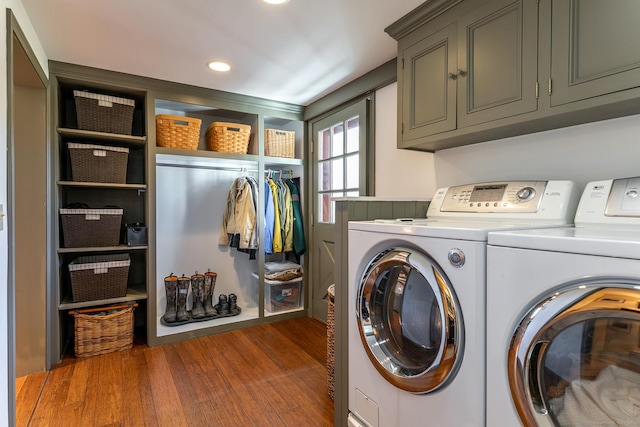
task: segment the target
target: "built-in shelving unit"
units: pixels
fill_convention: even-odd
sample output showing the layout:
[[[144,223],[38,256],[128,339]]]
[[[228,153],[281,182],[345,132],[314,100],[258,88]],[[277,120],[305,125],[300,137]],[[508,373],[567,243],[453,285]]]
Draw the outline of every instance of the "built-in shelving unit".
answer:
[[[273,319],[306,315],[306,284],[302,284],[301,305],[294,310],[271,313],[265,307],[264,262],[286,257],[282,254],[265,255],[260,246],[253,257],[217,242],[227,195],[234,178],[245,175],[252,176],[259,182],[256,201],[260,207],[265,203],[263,177],[270,171],[281,171],[300,181],[300,191],[304,189],[305,161],[303,107],[68,64],[52,62],[50,68],[52,87],[53,116],[51,132],[55,141],[52,152],[52,198],[55,229],[53,233],[52,262],[57,273],[50,294],[52,320],[49,324],[51,365],[56,365],[73,340],[73,317],[68,313],[76,309],[135,301],[140,305],[135,309],[136,337],[152,346],[259,324]],[[203,273],[209,270],[218,272],[214,295],[235,293],[238,297],[239,315],[169,327],[159,322],[167,304],[163,278],[172,273],[177,275]],[[122,224],[141,223],[147,225],[148,241],[145,245],[127,246],[123,240],[113,246],[68,248],[64,244],[58,210],[74,203],[85,203],[91,207],[116,206],[123,209]],[[130,256],[131,262],[126,296],[119,298],[74,303],[70,295],[69,263],[81,256],[124,253]],[[76,89],[135,100],[132,135],[124,135],[90,131],[78,129],[73,94]],[[69,141],[129,148],[126,183],[77,182],[73,180],[67,146]],[[198,149],[190,150],[161,147],[157,145],[155,117],[158,113],[202,119]],[[209,151],[205,137],[207,128],[213,121],[251,125],[251,134],[246,154]],[[264,129],[275,129],[295,132],[295,157],[288,158],[265,155]],[[257,209],[258,225],[264,222],[264,209]],[[263,230],[258,226],[259,242],[264,240]],[[190,294],[187,308],[191,310],[192,298]]]

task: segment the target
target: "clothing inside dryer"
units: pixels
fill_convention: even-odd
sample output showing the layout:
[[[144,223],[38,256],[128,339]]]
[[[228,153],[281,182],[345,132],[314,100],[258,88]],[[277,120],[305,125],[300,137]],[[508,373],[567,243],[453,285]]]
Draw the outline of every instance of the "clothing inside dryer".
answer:
[[[540,387],[556,425],[563,426],[588,425],[634,425],[640,418],[640,320],[604,317],[577,323],[559,332],[551,341],[542,361],[543,367],[540,380]]]

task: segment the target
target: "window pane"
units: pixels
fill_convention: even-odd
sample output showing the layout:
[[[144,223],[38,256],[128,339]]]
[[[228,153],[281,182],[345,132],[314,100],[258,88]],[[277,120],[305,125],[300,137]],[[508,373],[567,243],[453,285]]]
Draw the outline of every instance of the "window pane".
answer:
[[[331,152],[330,148],[331,146],[331,130],[328,128],[318,132],[318,159],[320,160],[329,158],[331,156]]]
[[[346,157],[346,188],[359,188],[359,154],[349,155],[351,156]]]
[[[333,205],[331,201],[331,194],[327,193],[322,193],[324,194],[319,194],[319,201],[318,206],[319,208],[318,217],[320,220],[320,222],[329,223],[333,222]]]
[[[342,123],[335,125],[334,124],[333,128],[332,155],[333,157],[342,155],[344,147],[344,126]]]
[[[359,150],[359,117],[355,117],[347,121],[347,137],[346,152],[349,153],[355,152]]]
[[[344,172],[343,168],[344,160],[342,157],[337,159],[331,160],[332,168],[332,181],[331,190],[342,190],[344,187]]]
[[[347,197],[357,197],[359,196],[359,192],[357,191],[348,191],[350,192],[346,192],[345,195]]]
[[[318,190],[323,191],[330,190],[331,184],[331,165],[329,161],[319,162],[318,169]]]

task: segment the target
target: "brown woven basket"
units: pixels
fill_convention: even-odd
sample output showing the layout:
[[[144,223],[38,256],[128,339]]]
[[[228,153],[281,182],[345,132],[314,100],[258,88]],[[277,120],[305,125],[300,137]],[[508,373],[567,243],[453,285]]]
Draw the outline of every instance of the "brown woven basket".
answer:
[[[247,153],[251,132],[251,126],[242,124],[221,122],[213,122],[208,128],[206,132],[206,138],[208,150],[212,151],[221,152],[243,154]]]
[[[85,247],[103,247],[116,246],[119,244],[123,210],[121,209],[60,209],[60,213],[64,244],[64,247],[70,248]]]
[[[201,120],[199,119],[180,116],[165,115],[161,114],[156,116],[156,142],[157,146],[167,148],[173,148],[189,150],[197,150],[200,134]]]
[[[71,282],[72,296],[73,302],[81,302],[123,297],[126,296],[130,259],[128,254],[112,254],[110,255],[103,255],[79,257],[69,264],[69,270]]]
[[[135,101],[130,99],[122,98],[76,90],[74,94],[78,124],[78,129],[93,131],[119,134],[132,135],[132,130],[133,114],[135,106]]]
[[[133,306],[122,308],[113,307],[115,308],[106,307],[100,312],[83,314],[83,310],[77,310],[73,312],[75,323],[75,342],[74,349],[77,357],[87,357],[131,348],[133,344],[134,310]]]
[[[269,156],[289,158],[293,158],[295,150],[295,132],[272,129],[264,129],[265,149],[265,155]]]
[[[327,375],[328,393],[331,399],[334,400],[335,388],[334,374],[335,372],[335,285],[331,284],[327,290],[328,296],[327,332]]]
[[[73,181],[89,182],[112,183],[126,183],[127,165],[129,149],[122,147],[113,147],[90,144],[72,143],[68,143],[72,172],[72,177]]]

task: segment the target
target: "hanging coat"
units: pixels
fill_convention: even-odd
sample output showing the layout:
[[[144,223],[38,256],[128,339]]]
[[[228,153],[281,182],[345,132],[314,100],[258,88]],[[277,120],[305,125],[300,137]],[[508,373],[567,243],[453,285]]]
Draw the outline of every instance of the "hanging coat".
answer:
[[[305,239],[301,204],[300,201],[300,195],[297,185],[291,180],[288,179],[284,181],[291,191],[293,214],[293,244],[294,252],[299,256],[306,252],[306,243]]]
[[[274,210],[274,220],[273,243],[273,252],[278,253],[282,252],[283,247],[281,227],[280,226],[280,210],[278,204],[279,197],[278,192],[278,187],[272,179],[268,179],[268,183],[271,189],[272,196],[273,200]]]

